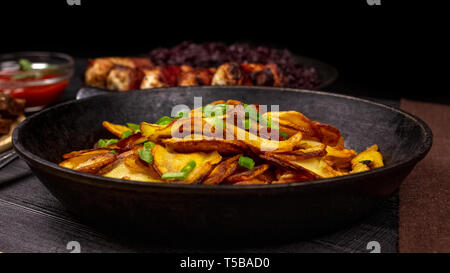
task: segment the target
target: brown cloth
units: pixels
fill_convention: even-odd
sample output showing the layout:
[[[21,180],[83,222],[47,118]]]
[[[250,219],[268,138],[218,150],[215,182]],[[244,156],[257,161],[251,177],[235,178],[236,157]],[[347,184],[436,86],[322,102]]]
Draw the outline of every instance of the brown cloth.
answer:
[[[402,109],[424,120],[431,128],[433,132],[433,146],[428,154],[422,161],[418,163],[413,171],[404,182],[400,188],[399,223],[399,252],[450,252],[450,106],[406,100],[402,99],[400,105]]]

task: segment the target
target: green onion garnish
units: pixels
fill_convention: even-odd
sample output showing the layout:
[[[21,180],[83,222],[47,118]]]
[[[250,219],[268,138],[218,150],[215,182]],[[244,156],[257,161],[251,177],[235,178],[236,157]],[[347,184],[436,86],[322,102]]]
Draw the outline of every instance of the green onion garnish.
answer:
[[[251,127],[251,120],[249,119],[241,121],[243,122],[243,127],[244,125],[245,130],[249,130]]]
[[[167,172],[169,173],[164,173],[161,177],[161,179],[185,179],[186,176],[185,173],[181,172]]]
[[[164,116],[160,118],[156,123],[158,125],[167,125],[171,123],[173,119],[173,118],[166,116]]]
[[[134,133],[132,131],[128,130],[126,131],[124,131],[121,136],[122,139],[126,138],[132,135]]]
[[[190,173],[196,166],[196,162],[192,160],[193,161],[190,161],[187,165],[182,168],[181,172],[185,173],[186,175]]]
[[[129,128],[135,133],[141,132],[140,131],[140,125],[138,124],[130,123],[126,123],[128,128]]]
[[[202,111],[204,115],[204,117],[212,117],[216,116],[216,114],[220,115],[224,115],[226,112],[228,108],[228,105],[224,104],[218,104],[216,105],[208,104],[202,108]]]
[[[110,145],[118,142],[118,139],[99,139],[98,143],[97,144],[98,147],[101,148],[106,147]]]
[[[252,105],[244,104],[245,117],[248,118],[258,121],[260,117],[260,116],[257,110],[255,105]]]
[[[153,159],[152,150],[155,145],[155,143],[149,141],[144,143],[143,148],[139,149],[138,151],[140,159],[150,164],[153,164]]]
[[[287,139],[288,138],[288,134],[284,132],[279,131],[281,132],[278,133],[282,136],[283,139]]]
[[[363,160],[365,161],[361,161],[359,162],[368,166],[370,165],[372,161],[370,160]]]
[[[249,157],[241,156],[238,161],[239,165],[248,169],[253,169],[255,163],[253,159]]]
[[[20,67],[20,69],[23,70],[27,71],[32,70],[32,64],[29,60],[22,58],[23,59],[19,59],[19,62],[18,60]]]
[[[193,170],[196,166],[196,162],[195,161],[191,161],[185,166],[184,166],[180,172],[171,172],[165,173],[160,177],[163,179],[185,179],[189,173],[193,171]]]
[[[115,155],[117,155],[117,152],[115,150],[112,150],[108,152],[111,153]]]
[[[183,117],[187,117],[189,115],[189,111],[185,110],[187,111],[181,111],[176,114],[173,118],[174,119],[178,119]]]

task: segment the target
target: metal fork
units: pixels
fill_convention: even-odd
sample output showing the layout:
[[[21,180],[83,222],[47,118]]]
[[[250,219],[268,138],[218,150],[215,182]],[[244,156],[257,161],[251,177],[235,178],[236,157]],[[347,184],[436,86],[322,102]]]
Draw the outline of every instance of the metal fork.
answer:
[[[4,167],[10,163],[18,157],[18,156],[14,149],[12,149],[8,151],[1,154],[0,155],[0,169]]]

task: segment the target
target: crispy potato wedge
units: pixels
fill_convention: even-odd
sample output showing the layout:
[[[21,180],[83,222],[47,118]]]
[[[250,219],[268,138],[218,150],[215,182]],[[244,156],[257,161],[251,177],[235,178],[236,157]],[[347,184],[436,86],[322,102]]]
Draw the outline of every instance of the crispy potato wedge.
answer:
[[[95,173],[103,167],[116,160],[116,155],[112,153],[108,152],[105,153],[89,154],[89,151],[88,154],[72,157],[64,161],[59,164],[60,166],[73,169],[78,171],[91,173]]]
[[[131,170],[132,172],[141,174],[146,175],[154,182],[164,182],[160,177],[160,176],[153,167],[152,165],[147,164],[147,163],[140,160],[139,156],[136,152],[134,153],[129,155],[124,158],[124,162],[125,166]]]
[[[356,156],[356,152],[354,150],[342,149],[334,148],[336,147],[327,146],[326,149],[327,154],[326,155],[324,159],[326,160],[329,165],[335,168],[343,169],[352,167],[351,166],[351,160]]]
[[[228,140],[215,138],[199,135],[191,135],[191,139],[173,138],[161,140],[167,147],[179,152],[185,153],[194,152],[210,152],[215,151],[226,154],[233,153],[241,153],[247,150],[248,148],[243,142],[236,140]]]
[[[278,122],[281,131],[286,133],[290,136],[296,132],[302,132],[305,139],[309,139],[318,140],[326,145],[336,146],[340,140],[341,136],[340,131],[336,128],[332,126],[327,124],[323,124],[319,122],[310,120],[305,116],[301,113],[294,111],[282,111],[278,112],[267,112],[262,116],[271,116],[272,119]]]
[[[308,174],[308,173],[296,171],[286,170],[279,170],[279,174],[277,176],[277,180],[273,180],[271,184],[281,184],[286,183],[301,182],[313,180],[314,177]]]
[[[327,178],[344,175],[344,172],[335,170],[330,166],[326,162],[323,158],[316,157],[305,159],[298,160],[289,155],[284,154],[268,153],[264,153],[264,155],[260,155],[261,158],[265,159],[285,168],[289,168],[300,171],[306,172],[315,177],[316,178]]]
[[[157,173],[154,174],[150,172],[140,172],[133,170],[126,165],[125,164],[125,157],[117,160],[111,164],[103,168],[99,173],[100,174],[106,177],[116,178],[123,179],[139,181],[148,182],[162,182],[162,181]]]
[[[359,163],[363,163],[363,164],[368,166],[371,169],[382,167],[384,166],[383,159],[381,153],[378,152],[378,147],[376,144],[370,147],[369,147],[364,151],[356,155],[351,161],[352,167],[352,171],[358,170],[362,170],[366,169],[364,167],[359,165]]]
[[[99,148],[95,149],[90,149],[75,151],[65,154],[63,156],[64,159],[67,159],[84,155],[94,155],[98,154],[107,153],[111,151],[111,149],[107,148]]]
[[[207,185],[220,184],[226,178],[233,173],[238,167],[239,166],[238,161],[242,154],[237,154],[239,155],[234,156],[223,161],[214,168],[205,178],[202,183]]]
[[[132,130],[123,125],[115,124],[111,123],[107,121],[103,121],[102,125],[110,132],[116,136],[120,138],[125,131],[130,131]]]
[[[129,135],[131,136],[125,138],[118,141],[115,145],[118,149],[125,150],[129,150],[136,146],[137,145],[141,144],[147,140],[148,139],[140,134],[142,133],[136,133],[138,134]]]
[[[239,140],[243,142],[255,150],[264,151],[280,152],[292,151],[297,144],[301,141],[302,137],[302,133],[298,132],[292,136],[288,139],[283,141],[279,141],[262,138],[234,125],[227,123],[226,130],[229,135],[233,134],[235,139]]]
[[[262,180],[254,179],[250,180],[240,181],[233,184],[233,185],[237,186],[244,185],[261,185],[268,184],[268,183]]]
[[[179,172],[191,161],[196,161],[196,166],[193,171],[189,173],[184,181],[184,183],[188,184],[200,181],[206,175],[210,172],[212,166],[220,162],[222,158],[218,152],[216,151],[208,153],[201,152],[191,153],[180,153],[172,152],[160,145],[155,145],[152,151],[153,153],[154,166],[157,172],[161,175],[168,172]]]
[[[270,166],[269,164],[262,164],[258,166],[256,166],[250,170],[231,175],[232,176],[227,177],[226,180],[229,183],[235,183],[241,181],[251,180],[256,179],[256,177],[264,173]]]

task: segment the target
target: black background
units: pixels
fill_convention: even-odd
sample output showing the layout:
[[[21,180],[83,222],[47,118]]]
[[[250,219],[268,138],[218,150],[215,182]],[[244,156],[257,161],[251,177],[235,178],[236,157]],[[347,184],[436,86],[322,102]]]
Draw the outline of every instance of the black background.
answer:
[[[435,64],[444,61],[443,56],[437,53],[442,44],[445,17],[441,14],[445,9],[430,2],[421,2],[381,0],[381,6],[369,6],[366,0],[330,1],[313,0],[303,1],[283,1],[279,0],[263,1],[186,1],[180,2],[164,0],[141,1],[129,0],[115,1],[81,0],[81,6],[69,6],[65,0],[51,1],[18,1],[1,3],[2,20],[0,52],[27,50],[61,51],[80,57],[89,57],[113,55],[133,55],[147,52],[154,47],[175,45],[185,40],[191,40],[196,42],[213,41],[233,42],[244,41],[287,48],[297,54],[319,59],[336,67],[340,74],[339,83],[330,89],[355,89],[358,95],[393,98],[405,97],[437,102],[449,100],[447,93],[439,81],[445,78],[445,70],[442,75]]]

